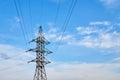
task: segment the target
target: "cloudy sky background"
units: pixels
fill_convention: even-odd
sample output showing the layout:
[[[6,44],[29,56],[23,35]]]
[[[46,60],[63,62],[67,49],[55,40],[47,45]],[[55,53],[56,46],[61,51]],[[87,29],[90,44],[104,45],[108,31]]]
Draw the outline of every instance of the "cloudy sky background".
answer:
[[[35,67],[35,63],[28,64],[27,61],[35,58],[35,53],[26,53],[25,51],[36,46],[33,43],[29,44],[27,42],[36,37],[36,34],[40,25],[42,25],[45,37],[52,43],[46,47],[50,50],[54,52],[46,57],[52,62],[46,66],[46,70],[48,78],[48,80],[120,80],[120,7],[120,0],[76,0],[77,1],[72,12],[70,19],[68,19],[68,23],[66,25],[65,22],[67,16],[70,16],[69,10],[72,6],[71,5],[75,0],[35,0],[37,1],[29,0],[15,0],[18,7],[22,9],[18,9],[22,14],[22,19],[17,13],[15,5],[14,0],[0,0],[0,23],[1,27],[0,32],[0,80],[22,80],[20,79],[28,80],[32,80],[33,78]],[[21,28],[20,24],[21,22],[23,26],[24,30],[23,32]],[[25,32],[25,35],[22,33]],[[26,37],[26,41],[25,38],[23,38]]]

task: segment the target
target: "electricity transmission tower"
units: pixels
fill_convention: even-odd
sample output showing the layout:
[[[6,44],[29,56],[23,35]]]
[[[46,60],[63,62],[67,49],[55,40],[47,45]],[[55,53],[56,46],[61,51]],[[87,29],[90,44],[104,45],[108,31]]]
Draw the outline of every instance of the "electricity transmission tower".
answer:
[[[45,70],[45,65],[51,62],[49,61],[45,58],[46,55],[52,53],[52,52],[45,48],[45,45],[47,45],[51,43],[46,40],[42,31],[42,27],[40,25],[39,30],[37,36],[37,38],[32,40],[31,42],[35,42],[36,44],[36,48],[27,50],[30,51],[36,52],[36,58],[28,62],[28,63],[33,62],[37,63],[36,64],[36,67],[34,76],[33,80],[47,80],[47,76]]]

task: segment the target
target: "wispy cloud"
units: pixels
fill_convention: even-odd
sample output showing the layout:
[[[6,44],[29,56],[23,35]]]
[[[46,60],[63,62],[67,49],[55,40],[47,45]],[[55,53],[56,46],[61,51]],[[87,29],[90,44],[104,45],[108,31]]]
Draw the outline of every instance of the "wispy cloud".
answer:
[[[74,62],[68,63],[62,62],[58,63],[60,62],[56,62],[52,64],[51,64],[46,67],[47,75],[49,79],[50,80],[74,80],[72,79],[81,80],[102,80],[100,79],[105,80],[119,80],[120,78],[120,71],[119,73],[120,68],[120,64],[118,63],[78,63]],[[18,80],[22,77],[24,77],[24,79],[28,80],[33,78],[34,70],[34,66],[30,65],[26,64],[28,65],[20,65],[22,66],[14,65],[13,63],[9,63],[13,65],[14,66],[10,68],[10,67],[6,70],[0,72],[0,77],[2,80],[6,79],[4,80],[11,80],[9,79],[15,80],[17,79]],[[6,75],[6,74],[10,74],[11,75]],[[4,63],[3,65],[5,65]]]
[[[61,31],[57,29],[52,27],[52,29],[51,27],[47,33],[45,33],[46,38],[51,41],[58,42],[60,41],[65,42],[69,41],[72,37],[73,39],[73,35],[72,34],[68,34],[62,35],[62,31]]]
[[[120,2],[119,0],[100,0],[100,2],[104,5],[109,8],[112,8],[117,6],[120,5],[119,1]]]
[[[49,65],[47,67],[47,73],[49,80],[71,80],[75,79],[78,80],[100,80],[98,79],[107,80],[119,80],[120,78],[120,71],[119,73],[120,66],[119,62],[111,63],[90,63],[68,62],[69,63],[61,62],[56,62]],[[15,47],[15,46],[4,44],[0,44],[0,52],[2,53],[6,53],[8,57],[9,56],[17,55],[18,56],[16,57],[20,59],[13,59],[4,60],[0,61],[0,68],[1,72],[0,73],[0,79],[5,80],[18,80],[22,77],[23,77],[27,80],[28,80],[33,78],[34,70],[34,65],[31,65],[27,64],[27,60],[25,59],[29,59],[26,57],[31,57],[29,53],[24,53],[24,50],[20,48]],[[73,35],[72,37],[68,35],[65,40],[69,41],[70,37],[73,38]],[[118,61],[119,61],[119,58],[116,58],[113,60]],[[11,75],[6,75],[6,74],[10,74]],[[55,30],[55,32],[53,31],[55,34],[56,32]],[[18,55],[23,54],[20,56]],[[88,38],[89,40],[89,37]]]
[[[93,25],[110,25],[110,22],[106,21],[94,21],[96,22],[91,22],[88,24]]]
[[[82,35],[95,33],[99,31],[97,30],[93,29],[95,28],[88,27],[80,26],[75,29],[79,32],[78,33]]]
[[[48,30],[49,33],[47,33],[47,38],[52,40],[56,42],[60,42],[58,41],[64,42],[69,45],[73,45],[84,46],[91,48],[95,48],[100,49],[104,51],[108,51],[108,53],[112,52],[112,53],[116,52],[114,53],[119,53],[120,51],[119,49],[118,51],[118,47],[120,47],[120,33],[119,29],[120,31],[120,26],[118,25],[119,23],[112,24],[111,22],[107,21],[95,21],[97,22],[93,21],[95,22],[91,22],[87,25],[89,26],[80,26],[76,27],[76,33],[67,33],[69,32],[65,33],[62,37],[62,41],[61,39],[61,35],[60,35],[62,32],[56,29],[51,28],[49,32]]]
[[[9,30],[12,31],[18,30],[19,29],[19,25],[20,21],[21,21],[19,17],[15,16],[15,17],[8,19],[9,26],[10,26]]]
[[[73,38],[73,36],[69,34],[70,35],[61,36],[57,37],[57,39],[55,40],[60,41],[68,41]]]
[[[51,22],[48,22],[47,25],[52,28],[55,27],[55,23]]]
[[[120,47],[120,40],[119,35],[120,37],[120,31],[118,30],[119,26],[118,25],[108,24],[111,22],[101,22],[97,23],[99,22],[95,22],[94,23],[98,25],[95,26],[89,25],[87,27],[85,26],[81,26],[76,28],[76,29],[78,32],[79,36],[83,37],[82,38],[81,40],[76,40],[74,44],[81,45],[93,48],[100,48],[104,49],[111,48],[115,49],[115,48],[119,49],[117,48]],[[100,25],[102,24],[106,24],[104,26]],[[93,23],[92,21],[92,23],[90,21],[90,24],[94,24]]]
[[[0,58],[3,59],[12,59],[10,60],[15,59],[19,59],[17,60],[22,59],[26,58],[26,59],[34,57],[29,53],[26,53],[25,50],[21,49],[23,48],[18,48],[14,46],[6,44],[0,44]]]
[[[120,63],[120,57],[117,57],[113,59],[112,62],[115,62]]]
[[[14,17],[15,21],[19,23],[21,21],[19,17],[15,17],[15,19]]]
[[[90,35],[84,36],[83,39],[75,43],[80,43],[77,45],[82,45],[93,48],[104,48],[102,49],[106,48],[110,48],[119,47],[120,45],[120,38],[117,36],[120,36],[120,34],[116,34],[116,32],[110,33],[104,33],[103,32],[95,34],[98,36]]]
[[[120,79],[119,75],[120,77],[120,72],[116,72],[116,70],[119,70],[120,66],[117,62],[116,64],[114,63],[88,63],[90,64],[86,63],[62,63],[58,64],[55,64],[54,66],[47,68],[48,74],[49,79],[52,80],[74,80],[72,79],[81,80],[102,80],[100,79],[105,80],[118,80]],[[53,73],[48,73],[51,72]]]
[[[28,66],[27,62],[32,56],[31,57],[29,53],[24,53],[26,52],[22,49],[15,46],[10,45],[6,44],[0,44],[0,65],[1,63],[0,68],[0,79],[5,80],[11,80],[9,79],[13,80],[17,80],[15,79],[19,80],[21,77],[25,77],[26,80],[30,80],[28,79],[29,77],[26,78],[25,75],[28,76],[28,74],[30,75],[29,69],[28,71],[27,68],[29,68],[29,64]],[[32,75],[32,73],[30,74]],[[30,77],[32,78],[32,76]],[[21,75],[22,74],[24,75]]]

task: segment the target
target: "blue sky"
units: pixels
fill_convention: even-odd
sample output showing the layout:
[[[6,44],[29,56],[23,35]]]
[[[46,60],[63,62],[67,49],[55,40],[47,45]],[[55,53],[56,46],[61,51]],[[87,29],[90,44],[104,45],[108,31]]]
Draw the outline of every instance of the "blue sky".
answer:
[[[46,39],[52,43],[46,47],[50,50],[54,52],[46,57],[53,63],[47,65],[46,68],[49,80],[120,80],[120,7],[120,0],[76,0],[77,1],[75,5],[70,18],[67,24],[64,24],[67,16],[70,16],[69,10],[72,6],[71,5],[75,0],[35,0],[37,1],[31,0],[15,0],[18,8],[18,11],[22,13],[22,17],[18,15],[15,5],[14,0],[0,0],[0,23],[1,27],[0,32],[0,80],[19,80],[24,79],[28,80],[33,79],[33,76],[35,68],[35,64],[33,63],[27,64],[27,60],[28,61],[35,58],[35,53],[26,53],[25,51],[36,46],[33,43],[29,44],[27,42],[36,37],[37,32],[40,25],[42,26]],[[20,23],[22,23],[23,30],[23,32],[21,28]],[[64,33],[64,27],[66,28]],[[62,33],[62,39],[60,38]],[[24,36],[24,32],[25,34],[25,39]]]

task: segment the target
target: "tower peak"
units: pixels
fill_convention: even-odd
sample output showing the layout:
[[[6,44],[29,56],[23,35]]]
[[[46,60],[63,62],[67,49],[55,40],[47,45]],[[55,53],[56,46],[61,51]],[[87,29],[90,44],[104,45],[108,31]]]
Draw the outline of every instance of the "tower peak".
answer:
[[[42,33],[42,26],[39,26],[39,33]]]

